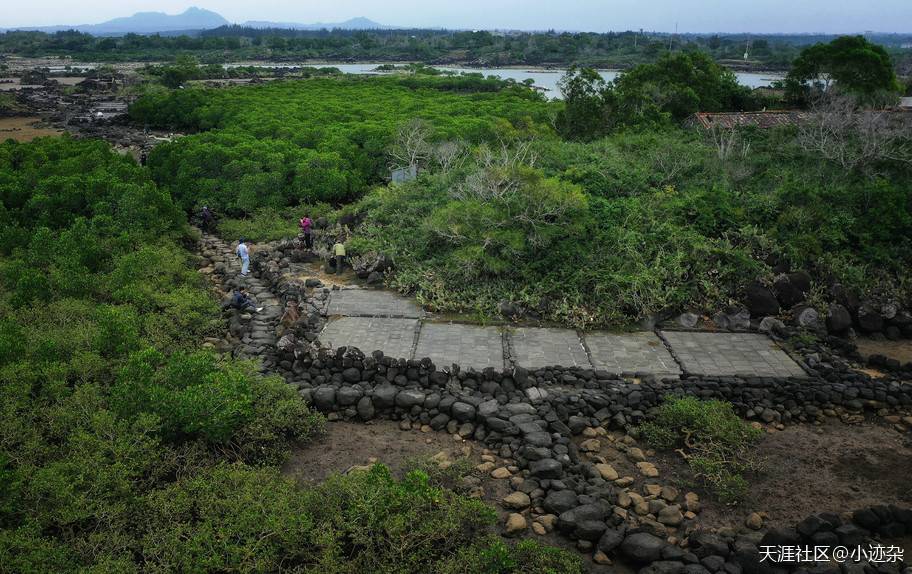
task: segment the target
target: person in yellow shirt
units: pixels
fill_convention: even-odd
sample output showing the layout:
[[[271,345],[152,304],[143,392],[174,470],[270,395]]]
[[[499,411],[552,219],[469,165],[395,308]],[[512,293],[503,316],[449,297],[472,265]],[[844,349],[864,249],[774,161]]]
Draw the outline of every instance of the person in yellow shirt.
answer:
[[[344,262],[346,255],[346,251],[345,246],[341,239],[338,239],[333,248],[333,252],[335,260],[335,270],[336,274],[341,274],[342,270],[344,266]]]

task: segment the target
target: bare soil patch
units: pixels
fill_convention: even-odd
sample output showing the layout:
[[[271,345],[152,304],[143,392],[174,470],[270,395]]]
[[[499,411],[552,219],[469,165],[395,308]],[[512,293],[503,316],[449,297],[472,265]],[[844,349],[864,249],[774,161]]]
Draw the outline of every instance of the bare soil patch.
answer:
[[[423,433],[416,430],[404,431],[399,429],[397,422],[377,420],[369,423],[335,422],[327,423],[325,435],[294,451],[290,459],[283,467],[283,473],[303,483],[315,484],[324,480],[333,473],[343,473],[351,467],[369,464],[373,457],[390,468],[396,476],[401,477],[410,459],[433,456],[441,451],[456,452],[464,446],[472,447],[473,457],[482,450],[470,442],[457,441],[449,434],[434,432]]]
[[[692,473],[680,457],[673,453],[659,453],[655,456],[666,471],[666,476],[686,488],[691,488],[700,494],[704,507],[697,520],[703,528],[741,527],[750,512],[767,512],[766,526],[792,526],[811,514],[824,511],[840,513],[878,504],[895,504],[907,507],[912,506],[912,435],[899,433],[886,425],[871,423],[854,425],[832,422],[822,426],[798,425],[766,435],[757,446],[756,453],[765,460],[762,472],[746,477],[751,486],[747,498],[741,505],[733,507],[722,504],[714,496],[695,484]]]
[[[887,340],[880,340],[865,338],[860,338],[855,341],[858,348],[859,353],[866,357],[876,354],[882,355],[899,361],[902,363],[912,362],[912,341],[908,340],[893,341]]]
[[[39,126],[40,118],[36,117],[9,117],[7,118],[0,118],[0,142],[10,138],[20,142],[28,142],[38,137],[59,135],[63,132],[57,129],[42,127]]]

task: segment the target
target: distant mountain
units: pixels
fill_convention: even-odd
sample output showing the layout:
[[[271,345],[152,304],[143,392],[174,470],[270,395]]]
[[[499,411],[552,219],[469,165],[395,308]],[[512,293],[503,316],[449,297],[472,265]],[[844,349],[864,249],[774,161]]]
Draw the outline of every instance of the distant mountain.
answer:
[[[192,7],[180,14],[171,15],[160,12],[140,12],[128,17],[117,18],[98,24],[90,24],[67,26],[63,25],[40,27],[26,27],[12,28],[19,30],[34,30],[46,32],[54,32],[64,30],[75,30],[100,36],[111,35],[121,35],[129,33],[150,34],[161,32],[169,32],[211,29],[230,24],[227,20],[217,13],[203,9]]]
[[[334,29],[353,30],[363,30],[394,29],[395,27],[384,25],[363,17],[358,17],[337,23],[324,23],[320,22],[308,24],[300,23],[277,22],[263,21],[249,21],[245,22],[240,26],[261,29],[266,28],[308,30]]]

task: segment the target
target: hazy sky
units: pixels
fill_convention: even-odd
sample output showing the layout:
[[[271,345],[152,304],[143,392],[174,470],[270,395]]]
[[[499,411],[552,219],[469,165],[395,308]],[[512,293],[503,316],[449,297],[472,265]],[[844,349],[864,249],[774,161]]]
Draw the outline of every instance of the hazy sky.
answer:
[[[833,33],[873,31],[912,32],[912,0],[444,0],[91,0],[76,2],[70,0],[1,0],[5,6],[0,12],[0,27],[95,23],[140,11],[180,12],[192,5],[218,12],[230,21],[261,20],[305,22],[336,22],[362,15],[384,24],[414,27],[544,29],[548,28],[595,31],[638,29],[673,31],[677,22],[680,32],[742,31],[753,32],[828,32]]]

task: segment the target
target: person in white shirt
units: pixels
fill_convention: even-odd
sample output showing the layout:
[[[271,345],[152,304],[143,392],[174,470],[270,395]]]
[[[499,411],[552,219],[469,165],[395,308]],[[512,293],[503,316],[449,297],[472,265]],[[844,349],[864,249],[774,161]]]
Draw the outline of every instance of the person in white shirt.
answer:
[[[237,256],[242,260],[242,264],[241,275],[246,277],[248,275],[249,265],[249,250],[245,242],[245,238],[241,238],[237,247],[236,252]]]

